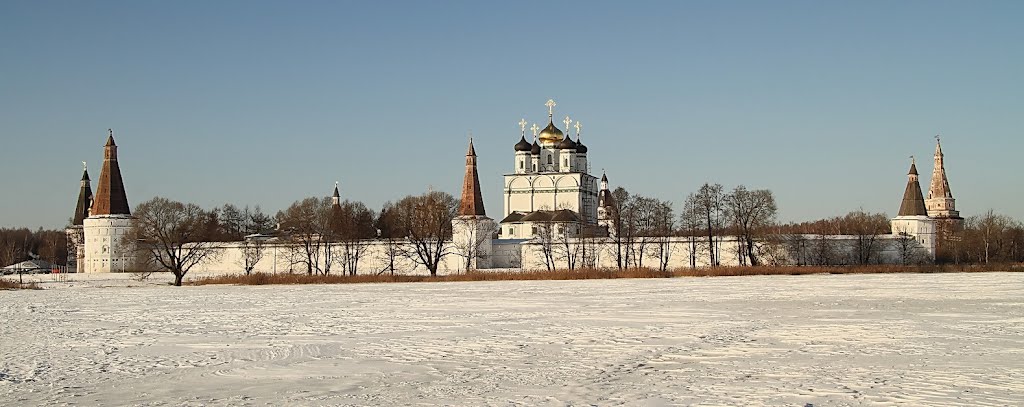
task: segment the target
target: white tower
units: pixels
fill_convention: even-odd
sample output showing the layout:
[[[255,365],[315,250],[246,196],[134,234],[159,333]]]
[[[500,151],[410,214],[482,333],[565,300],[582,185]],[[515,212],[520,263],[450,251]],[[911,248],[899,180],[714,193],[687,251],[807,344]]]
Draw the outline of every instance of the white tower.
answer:
[[[930,260],[935,258],[935,221],[928,216],[923,195],[919,183],[916,165],[913,161],[908,174],[908,180],[901,206],[897,216],[891,220],[891,230],[893,235],[913,236]]]
[[[104,158],[97,189],[88,218],[84,219],[83,224],[86,249],[83,273],[103,273],[128,271],[134,259],[134,253],[130,242],[125,241],[125,236],[131,226],[132,220],[117,159],[117,147],[112,136],[112,131],[110,131],[104,150]]]

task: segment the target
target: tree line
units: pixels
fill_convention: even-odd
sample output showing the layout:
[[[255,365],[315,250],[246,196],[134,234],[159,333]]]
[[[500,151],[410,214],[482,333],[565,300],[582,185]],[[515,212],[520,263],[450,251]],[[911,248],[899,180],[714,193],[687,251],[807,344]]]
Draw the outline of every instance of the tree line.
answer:
[[[34,231],[27,228],[0,228],[0,267],[6,266],[33,259],[40,259],[53,264],[62,265],[66,264],[68,253],[67,236],[63,230],[45,230],[41,228]]]

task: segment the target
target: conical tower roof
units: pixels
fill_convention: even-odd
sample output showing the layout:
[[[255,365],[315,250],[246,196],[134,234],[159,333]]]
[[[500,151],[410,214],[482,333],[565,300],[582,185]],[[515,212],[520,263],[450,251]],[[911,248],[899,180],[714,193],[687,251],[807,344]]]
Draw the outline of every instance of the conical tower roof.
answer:
[[[912,162],[908,175],[908,180],[902,202],[897,216],[927,216],[927,212],[924,199],[918,179],[918,174],[916,168],[916,164]]]
[[[476,163],[476,155],[472,139],[470,139],[466,159],[466,166],[458,216],[486,216],[485,212]]]
[[[104,215],[130,215],[130,211],[117,158],[117,147],[112,136],[112,130],[107,130],[110,132],[104,150],[104,158],[96,193],[89,216]]]
[[[89,210],[93,200],[93,194],[91,188],[91,181],[87,169],[84,169],[81,181],[80,191],[76,205],[76,208],[72,220],[72,226],[82,226],[85,218],[89,216]]]

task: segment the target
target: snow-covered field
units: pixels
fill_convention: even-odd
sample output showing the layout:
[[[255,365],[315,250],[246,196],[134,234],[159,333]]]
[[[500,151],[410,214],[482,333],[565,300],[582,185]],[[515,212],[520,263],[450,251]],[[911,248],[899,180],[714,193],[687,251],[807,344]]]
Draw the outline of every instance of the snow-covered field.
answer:
[[[774,276],[625,280],[383,284],[312,286],[230,286],[172,287],[113,280],[47,284],[43,291],[0,291],[0,405],[76,404],[81,405],[398,405],[421,404],[484,405],[627,405],[694,404],[719,405],[1024,405],[1024,273],[955,274]]]

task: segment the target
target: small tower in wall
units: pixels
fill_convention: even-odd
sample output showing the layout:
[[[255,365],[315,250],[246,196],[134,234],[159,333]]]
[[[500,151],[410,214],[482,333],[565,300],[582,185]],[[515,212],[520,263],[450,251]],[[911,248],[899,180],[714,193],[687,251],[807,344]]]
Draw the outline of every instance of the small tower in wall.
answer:
[[[69,272],[83,272],[80,268],[85,262],[85,240],[83,224],[84,220],[88,217],[93,198],[93,194],[91,188],[91,182],[86,168],[83,168],[83,173],[80,184],[80,189],[75,211],[70,224],[66,230],[68,249],[67,267]],[[82,162],[84,167],[86,163]]]
[[[492,219],[486,216],[477,169],[477,158],[472,139],[470,139],[466,159],[466,164],[462,192],[457,216],[452,220],[453,232],[453,242],[455,249],[463,258],[465,269],[485,269],[491,267],[492,243],[493,235],[496,231],[496,224]]]
[[[615,226],[613,214],[615,210],[615,203],[614,198],[609,189],[607,174],[603,174],[600,183],[599,199],[597,213],[598,211],[598,225],[606,229],[609,236],[615,237]]]
[[[130,228],[132,219],[118,162],[117,148],[112,135],[112,130],[108,130],[109,134],[104,149],[104,159],[96,192],[88,217],[83,220],[84,237],[86,250],[83,273],[101,273],[131,271],[127,269],[134,259],[133,250],[124,237]]]
[[[921,191],[916,164],[913,160],[908,175],[908,179],[903,198],[897,217],[891,219],[891,230],[893,235],[912,236],[930,259],[934,259],[935,253],[935,221],[928,216],[923,195]]]

